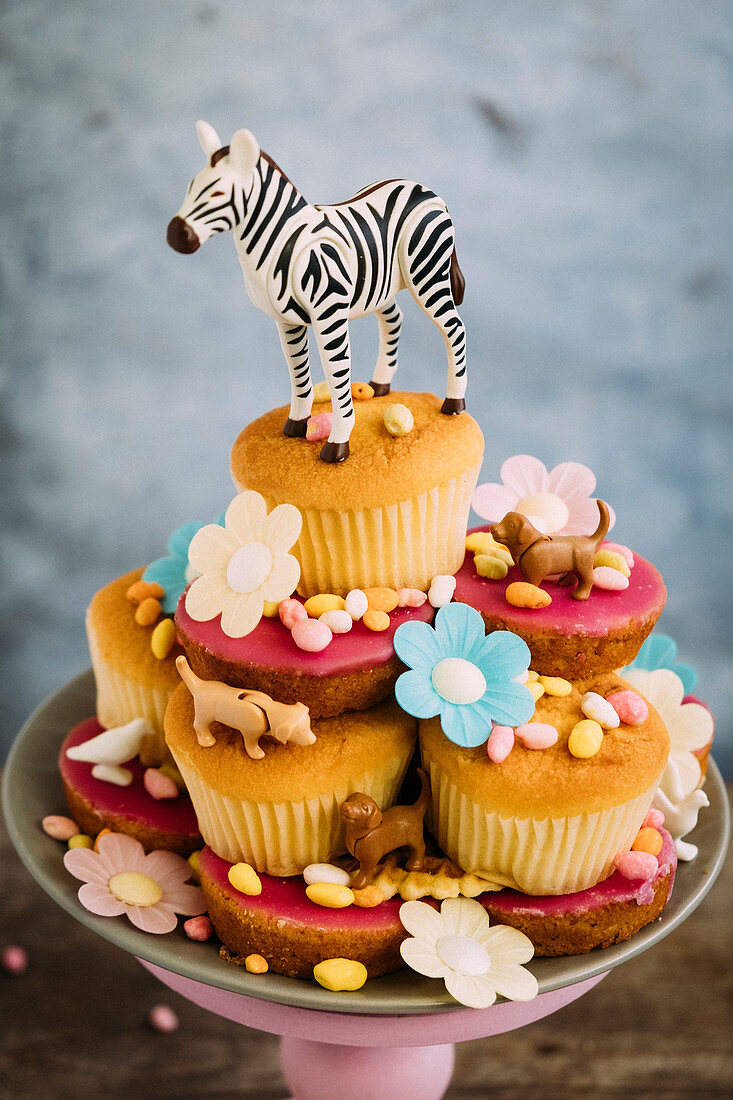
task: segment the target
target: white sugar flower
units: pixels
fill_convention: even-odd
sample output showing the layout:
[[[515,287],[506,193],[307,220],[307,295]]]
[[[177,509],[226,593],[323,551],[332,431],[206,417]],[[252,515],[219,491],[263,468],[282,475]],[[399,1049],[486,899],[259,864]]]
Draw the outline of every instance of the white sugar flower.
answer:
[[[268,515],[264,498],[255,491],[245,490],[232,500],[225,514],[225,526],[207,525],[196,532],[189,546],[190,566],[200,574],[190,587],[185,598],[186,611],[195,621],[209,621],[221,613],[221,630],[230,637],[239,638],[252,632],[260,620],[265,602],[279,602],[292,595],[300,576],[300,566],[296,558],[288,552],[300,534],[302,519],[297,508],[289,504],[278,505]]]
[[[671,744],[670,756],[660,783],[660,790],[674,803],[688,795],[698,786],[701,776],[700,764],[695,754],[709,743],[713,736],[714,726],[712,715],[702,704],[693,702],[683,703],[684,687],[681,678],[669,669],[658,669],[648,672],[642,669],[630,667],[622,671],[623,677],[650,702],[660,715],[669,733]]]
[[[402,905],[399,912],[401,922],[412,938],[405,939],[400,949],[404,962],[420,974],[443,979],[447,990],[454,999],[467,1006],[482,1009],[494,1004],[497,994],[510,1000],[529,1001],[538,994],[537,979],[521,965],[532,959],[534,948],[528,937],[516,929],[501,925],[490,927],[489,916],[480,902],[464,897],[444,899],[439,911],[424,901],[411,901]]]

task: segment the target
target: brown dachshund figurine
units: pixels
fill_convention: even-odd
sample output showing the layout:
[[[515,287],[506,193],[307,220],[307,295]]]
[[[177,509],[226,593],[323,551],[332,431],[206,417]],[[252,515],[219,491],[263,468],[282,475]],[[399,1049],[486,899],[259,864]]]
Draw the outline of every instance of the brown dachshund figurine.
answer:
[[[410,854],[405,866],[407,870],[423,870],[425,858],[425,843],[423,831],[424,817],[430,801],[430,790],[426,773],[418,767],[422,788],[416,803],[408,806],[395,806],[382,812],[371,797],[362,793],[353,793],[341,804],[340,815],[345,824],[345,837],[347,850],[359,863],[358,871],[351,884],[353,889],[363,889],[375,874],[379,862],[388,854],[398,848],[405,846],[409,848]]]
[[[575,577],[578,583],[571,595],[576,600],[587,600],[593,586],[593,563],[598,547],[608,532],[610,521],[608,506],[600,498],[597,502],[600,515],[599,525],[591,536],[563,535],[548,536],[537,530],[526,516],[514,511],[507,513],[502,520],[490,527],[491,534],[496,541],[507,547],[527,583],[537,586],[547,577],[562,573],[559,583],[567,586]]]

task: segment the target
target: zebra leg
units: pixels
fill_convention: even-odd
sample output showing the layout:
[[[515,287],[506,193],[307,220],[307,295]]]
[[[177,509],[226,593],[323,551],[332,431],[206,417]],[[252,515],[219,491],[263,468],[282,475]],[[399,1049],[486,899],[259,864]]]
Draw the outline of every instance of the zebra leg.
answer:
[[[327,317],[313,320],[313,328],[324,372],[331,396],[333,415],[332,430],[320,453],[321,460],[331,463],[341,462],[349,456],[349,439],[354,420],[354,414],[351,391],[350,347],[347,306],[326,310]]]
[[[290,412],[283,428],[283,435],[290,437],[302,437],[306,435],[307,422],[311,412],[313,396],[308,355],[308,331],[305,325],[278,324],[281,345],[289,369],[291,384],[291,397]]]
[[[466,371],[466,338],[465,327],[455,305],[451,283],[451,259],[454,247],[454,234],[452,222],[447,214],[442,218],[428,215],[418,223],[401,257],[401,264],[404,280],[418,304],[442,332],[448,356],[448,372],[446,396],[440,411],[448,415],[459,413],[465,409]]]
[[[375,396],[381,396],[389,393],[392,379],[397,368],[397,362],[398,344],[403,315],[402,311],[394,299],[384,307],[376,311],[376,316],[379,328],[379,348],[377,360],[371,383]]]

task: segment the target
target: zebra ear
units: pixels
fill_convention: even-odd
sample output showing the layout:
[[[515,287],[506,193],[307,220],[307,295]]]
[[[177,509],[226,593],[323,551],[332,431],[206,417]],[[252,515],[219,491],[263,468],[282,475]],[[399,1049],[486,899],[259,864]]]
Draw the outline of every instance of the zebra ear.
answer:
[[[212,154],[222,148],[222,141],[214,128],[206,121],[200,120],[196,122],[196,131],[199,142],[208,161]]]
[[[260,157],[260,149],[259,144],[253,134],[248,129],[240,129],[231,138],[229,159],[230,164],[238,175],[245,178],[251,173]]]

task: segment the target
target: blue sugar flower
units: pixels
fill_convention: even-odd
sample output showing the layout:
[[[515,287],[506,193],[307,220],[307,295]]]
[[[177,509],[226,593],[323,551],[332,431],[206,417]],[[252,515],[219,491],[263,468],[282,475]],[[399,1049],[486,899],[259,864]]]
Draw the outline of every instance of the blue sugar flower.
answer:
[[[163,613],[171,614],[175,612],[178,600],[192,576],[189,570],[188,552],[190,543],[197,531],[206,525],[204,521],[192,521],[182,525],[173,532],[167,544],[168,556],[161,557],[148,565],[143,574],[143,580],[147,582],[156,582],[163,587],[165,594],[161,601]],[[222,514],[215,522],[220,526],[224,526],[224,518]]]
[[[439,715],[444,733],[453,743],[466,747],[476,747],[487,740],[494,722],[514,727],[528,721],[534,713],[535,701],[527,687],[516,679],[526,674],[530,660],[530,649],[520,637],[508,631],[498,631],[486,636],[484,622],[478,611],[460,602],[444,605],[437,613],[433,627],[423,622],[410,622],[399,626],[394,635],[394,647],[398,657],[411,668],[397,679],[395,696],[403,710],[416,717],[428,719]]]
[[[650,635],[643,644],[635,660],[626,667],[654,671],[660,669],[668,669],[674,672],[682,681],[684,689],[686,695],[691,693],[697,684],[698,676],[696,669],[690,665],[676,660],[678,648],[674,640],[669,636],[660,633]]]

